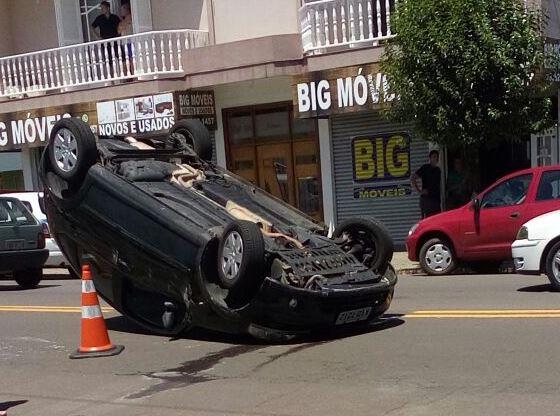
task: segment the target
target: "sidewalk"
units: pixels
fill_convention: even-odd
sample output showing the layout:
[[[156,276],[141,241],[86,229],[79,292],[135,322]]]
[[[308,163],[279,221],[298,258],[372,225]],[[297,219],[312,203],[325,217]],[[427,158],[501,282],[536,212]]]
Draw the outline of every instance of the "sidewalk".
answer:
[[[418,262],[413,262],[408,259],[407,251],[401,252],[394,252],[393,257],[391,263],[397,272],[397,274],[415,274],[422,273],[420,266]]]

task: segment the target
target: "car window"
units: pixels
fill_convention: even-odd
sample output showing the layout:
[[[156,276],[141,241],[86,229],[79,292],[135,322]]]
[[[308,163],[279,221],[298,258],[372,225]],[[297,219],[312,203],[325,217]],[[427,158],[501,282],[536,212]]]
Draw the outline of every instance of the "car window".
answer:
[[[31,224],[36,224],[36,223],[32,215],[25,207],[20,201],[13,199],[2,199],[0,202],[0,226],[13,226],[19,222],[20,225]]]
[[[532,179],[532,174],[527,174],[512,178],[499,184],[484,195],[481,206],[484,208],[489,208],[502,207],[522,204],[525,201],[529,186]]]
[[[540,181],[536,199],[538,201],[542,201],[560,198],[560,170],[550,171],[544,172],[542,176]]]

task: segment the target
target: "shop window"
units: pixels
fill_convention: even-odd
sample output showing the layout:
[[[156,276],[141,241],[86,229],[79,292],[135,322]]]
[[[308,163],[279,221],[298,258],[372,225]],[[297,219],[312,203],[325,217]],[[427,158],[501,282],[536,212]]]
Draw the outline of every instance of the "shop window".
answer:
[[[257,140],[290,140],[289,121],[289,114],[287,110],[278,110],[265,110],[256,112],[255,117],[256,134]]]
[[[250,112],[241,112],[239,113],[234,113],[229,116],[227,121],[228,129],[228,137],[232,145],[248,144],[252,143],[253,137],[253,125],[252,116]]]
[[[315,137],[317,135],[316,128],[316,120],[312,119],[302,119],[292,118],[292,133],[294,139],[306,139],[311,137]]]

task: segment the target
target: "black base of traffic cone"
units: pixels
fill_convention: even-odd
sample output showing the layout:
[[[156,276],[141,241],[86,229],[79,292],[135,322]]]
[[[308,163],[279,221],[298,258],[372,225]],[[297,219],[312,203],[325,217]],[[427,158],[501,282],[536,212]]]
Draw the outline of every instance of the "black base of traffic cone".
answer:
[[[100,351],[82,352],[78,350],[68,356],[71,359],[93,358],[100,357],[104,357],[118,355],[123,351],[125,347],[121,345],[114,345],[113,348],[104,351]]]

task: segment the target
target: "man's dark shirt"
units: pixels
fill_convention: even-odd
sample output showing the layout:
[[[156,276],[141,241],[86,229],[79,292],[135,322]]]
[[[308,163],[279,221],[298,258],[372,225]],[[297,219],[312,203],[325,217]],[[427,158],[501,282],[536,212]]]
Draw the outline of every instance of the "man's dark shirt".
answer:
[[[427,190],[428,192],[427,198],[440,200],[440,191],[441,171],[439,167],[434,167],[429,164],[424,164],[416,173],[422,180],[422,190]]]
[[[100,31],[100,35],[102,39],[107,39],[114,38],[119,36],[117,29],[120,21],[120,18],[114,14],[110,14],[108,18],[103,14],[99,14],[96,18],[92,24],[92,27],[95,28],[99,27]]]

